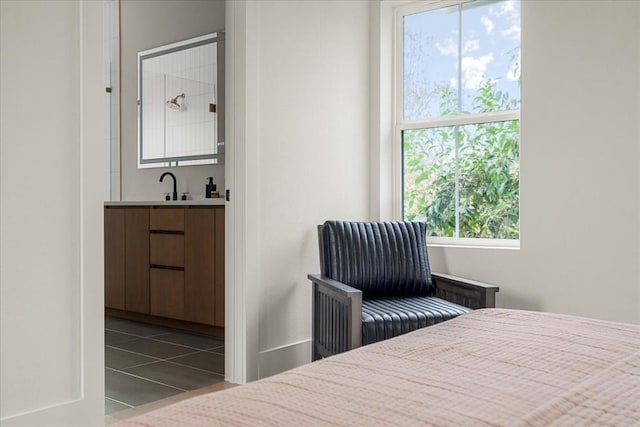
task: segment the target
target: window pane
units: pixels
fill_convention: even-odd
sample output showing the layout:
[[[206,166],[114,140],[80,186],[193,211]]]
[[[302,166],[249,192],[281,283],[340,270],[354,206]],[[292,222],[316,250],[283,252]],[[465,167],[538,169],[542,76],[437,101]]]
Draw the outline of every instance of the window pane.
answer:
[[[408,220],[422,220],[427,222],[427,234],[431,236],[448,237],[455,237],[456,229],[456,164],[455,147],[456,127],[442,127],[442,128],[407,130],[402,133],[403,145],[404,177],[404,217]]]
[[[458,111],[457,102],[458,50],[459,41],[458,28],[458,13],[451,13],[451,9],[441,9],[404,16],[404,33],[403,84],[404,120],[416,120],[445,115],[454,114]]]
[[[519,120],[460,126],[459,163],[459,237],[482,238],[519,239]]]
[[[426,220],[428,236],[449,237],[519,239],[519,120],[403,131],[403,146],[404,178],[403,206],[405,220]]]
[[[462,111],[476,113],[520,109],[520,1],[512,1],[481,3],[470,3],[463,7],[462,16],[462,51],[460,59],[462,85],[460,85],[462,106]]]
[[[512,110],[520,108],[520,2],[515,0],[498,2],[475,2],[408,15],[403,18],[403,114],[404,120],[419,120],[459,114]]]

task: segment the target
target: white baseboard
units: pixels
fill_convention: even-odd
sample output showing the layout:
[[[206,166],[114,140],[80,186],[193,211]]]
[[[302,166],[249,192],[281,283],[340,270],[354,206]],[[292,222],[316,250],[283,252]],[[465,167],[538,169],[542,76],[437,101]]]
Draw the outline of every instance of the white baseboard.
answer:
[[[258,378],[264,378],[311,362],[311,339],[305,340],[277,347],[259,352],[258,357]]]

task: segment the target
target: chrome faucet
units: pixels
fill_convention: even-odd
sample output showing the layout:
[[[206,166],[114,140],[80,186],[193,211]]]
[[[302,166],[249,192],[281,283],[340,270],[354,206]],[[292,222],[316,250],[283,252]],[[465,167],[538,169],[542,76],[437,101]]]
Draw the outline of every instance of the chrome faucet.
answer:
[[[165,176],[167,175],[171,176],[172,179],[173,177],[173,191],[172,198],[173,200],[177,200],[177,183],[176,178],[174,174],[170,172],[166,172],[162,174],[159,181],[162,182]]]

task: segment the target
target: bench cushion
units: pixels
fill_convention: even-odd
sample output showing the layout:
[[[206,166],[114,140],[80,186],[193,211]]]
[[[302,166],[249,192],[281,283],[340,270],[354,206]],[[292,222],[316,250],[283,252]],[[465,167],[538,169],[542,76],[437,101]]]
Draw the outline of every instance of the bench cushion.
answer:
[[[426,245],[426,227],[424,222],[399,221],[395,222],[361,222],[327,221],[322,228],[321,237],[321,253],[322,272],[329,277],[362,291],[365,297],[386,296],[433,295],[434,289],[430,273]]]
[[[472,311],[468,308],[436,297],[398,297],[367,299],[362,300],[362,345],[368,344],[390,338],[447,320]]]

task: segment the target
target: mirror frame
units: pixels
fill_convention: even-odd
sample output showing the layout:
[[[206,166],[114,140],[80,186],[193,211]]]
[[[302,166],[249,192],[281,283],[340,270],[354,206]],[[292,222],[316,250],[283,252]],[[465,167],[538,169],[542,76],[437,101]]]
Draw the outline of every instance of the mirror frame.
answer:
[[[138,87],[137,112],[138,160],[138,168],[181,166],[178,162],[189,162],[186,166],[194,165],[194,161],[203,160],[213,160],[196,164],[224,164],[224,141],[216,141],[217,153],[197,155],[166,157],[147,159],[142,158],[143,137],[142,120],[143,108],[142,104],[143,84],[143,77],[142,68],[144,60],[208,44],[222,42],[225,40],[223,31],[216,32],[182,41],[138,52],[137,57]],[[219,61],[216,62],[218,69],[218,88],[220,79],[220,72]],[[215,104],[221,105],[219,97]],[[217,47],[224,49],[224,43]],[[216,126],[220,127],[219,121]]]

